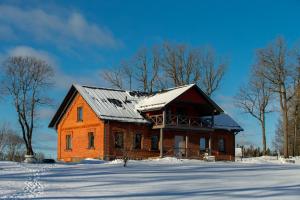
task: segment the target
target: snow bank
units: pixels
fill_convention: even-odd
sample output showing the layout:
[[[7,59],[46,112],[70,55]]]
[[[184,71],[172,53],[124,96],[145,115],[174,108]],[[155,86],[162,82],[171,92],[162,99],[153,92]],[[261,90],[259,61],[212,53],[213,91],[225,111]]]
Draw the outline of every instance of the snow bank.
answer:
[[[148,162],[152,162],[156,164],[156,163],[165,164],[180,164],[184,162],[184,160],[183,159],[179,159],[174,157],[165,157],[163,158],[156,158],[145,160],[143,161]]]
[[[238,159],[236,162],[241,163],[258,164],[295,164],[290,162],[289,162],[284,158],[281,157],[277,158],[277,156],[263,156],[259,157],[255,157],[247,158],[243,158],[242,161]],[[293,161],[294,159],[296,164],[300,164],[300,160],[297,158],[292,158]]]
[[[113,160],[109,162],[105,163],[111,165],[123,164],[125,162],[121,159],[116,159],[114,160]]]

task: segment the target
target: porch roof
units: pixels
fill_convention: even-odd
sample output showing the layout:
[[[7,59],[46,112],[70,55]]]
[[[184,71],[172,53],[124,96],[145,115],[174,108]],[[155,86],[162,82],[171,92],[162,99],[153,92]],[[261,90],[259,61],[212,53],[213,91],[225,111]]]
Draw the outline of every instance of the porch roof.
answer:
[[[167,105],[192,88],[196,88],[197,90],[201,95],[214,109],[220,113],[225,112],[210,98],[195,84],[188,84],[190,85],[178,86],[180,87],[171,88],[152,94],[154,95],[148,96],[146,97],[139,102],[136,106],[137,110],[142,111],[156,110],[164,108]]]

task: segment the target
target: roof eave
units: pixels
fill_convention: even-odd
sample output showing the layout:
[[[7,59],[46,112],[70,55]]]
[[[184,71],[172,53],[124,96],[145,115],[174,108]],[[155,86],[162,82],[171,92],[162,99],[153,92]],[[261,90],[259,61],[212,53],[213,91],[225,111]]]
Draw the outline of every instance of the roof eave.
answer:
[[[76,86],[72,85],[67,94],[52,118],[48,126],[49,128],[53,128],[57,129],[57,125],[60,120],[64,114],[67,108],[78,92],[75,87]]]

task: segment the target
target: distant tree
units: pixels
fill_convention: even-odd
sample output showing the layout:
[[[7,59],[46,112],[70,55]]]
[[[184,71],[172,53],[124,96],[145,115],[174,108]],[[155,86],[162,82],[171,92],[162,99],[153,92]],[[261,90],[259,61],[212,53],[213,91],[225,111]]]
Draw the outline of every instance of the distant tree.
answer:
[[[16,131],[11,128],[8,123],[1,123],[0,128],[0,158],[1,160],[20,161],[22,160],[24,152],[24,142],[22,138],[18,135]]]
[[[151,93],[155,90],[164,89],[167,87],[175,87],[193,83],[197,83],[208,96],[210,96],[219,88],[227,67],[227,62],[219,57],[212,48],[193,48],[183,44],[173,44],[165,42],[166,43],[152,47],[152,49],[144,48],[139,49],[133,58],[122,61],[118,67],[108,70],[104,70],[101,74],[105,81],[109,83],[112,87],[125,89],[127,85],[131,91],[133,84],[136,89],[140,89],[145,92]]]
[[[263,155],[267,154],[266,153],[267,148],[266,141],[266,114],[272,111],[269,107],[270,102],[271,92],[268,86],[267,85],[267,81],[264,77],[260,76],[257,76],[257,72],[258,74],[261,67],[257,66],[252,68],[253,69],[250,80],[247,86],[245,87],[240,88],[239,92],[236,96],[236,103],[244,112],[248,113],[259,121],[261,127],[262,135]]]
[[[12,161],[21,161],[21,158],[23,158],[24,148],[23,150],[24,145],[24,141],[23,141],[22,137],[21,137],[15,133],[11,134],[8,134],[7,137],[8,137],[7,141],[7,150],[6,159]]]
[[[292,154],[293,156],[300,155],[300,134],[299,136],[300,128],[300,55],[298,55],[298,62],[297,73],[295,73],[294,80],[294,87],[293,89],[295,94],[292,99],[290,104],[291,106],[290,118],[291,120],[291,128],[293,133],[292,148]]]
[[[124,89],[123,86],[123,81],[124,77],[123,76],[123,72],[121,68],[117,68],[113,70],[108,70],[102,71],[100,75],[113,87],[119,89]]]
[[[37,109],[41,106],[48,105],[50,102],[49,98],[47,98],[47,93],[48,89],[52,83],[53,69],[45,62],[34,57],[13,56],[8,58],[4,63],[2,70],[3,75],[2,76],[1,86],[6,94],[12,97],[14,107],[17,113],[18,121],[22,131],[23,140],[24,140],[26,148],[26,155],[35,155],[32,147],[32,138],[36,120],[37,116]]]
[[[121,69],[123,72],[126,79],[127,77],[129,84],[129,89],[131,92],[132,88],[132,83],[134,76],[134,69],[129,65],[131,64],[125,61],[122,61],[121,64]]]
[[[283,122],[284,142],[284,156],[287,157],[289,156],[289,133],[288,126],[289,128],[288,109],[288,104],[293,95],[289,93],[291,91],[292,81],[292,76],[294,72],[295,74],[294,68],[290,63],[291,58],[287,49],[285,41],[281,38],[277,38],[275,41],[265,48],[259,49],[257,52],[257,61],[258,65],[262,66],[263,68],[258,75],[266,79],[267,80],[271,90],[273,93],[278,95],[279,99],[279,104],[281,112]]]
[[[224,60],[220,59],[221,58],[218,59],[215,52],[212,48],[207,48],[201,50],[199,62],[200,62],[199,68],[200,74],[200,86],[208,96],[211,96],[220,86],[220,84],[226,71],[228,63]]]
[[[141,85],[144,92],[147,92],[152,93],[157,84],[158,80],[160,61],[160,56],[158,48],[154,47],[149,55],[147,49],[143,49],[139,50],[139,51],[135,57],[133,68],[134,66],[135,75],[138,85]]]
[[[168,43],[163,44],[162,59],[162,66],[164,71],[166,75],[172,82],[173,86],[179,86],[192,83],[198,82],[200,79],[200,72],[198,67],[200,63],[199,53],[194,49],[189,49],[186,45],[182,44],[176,45]]]
[[[279,119],[276,125],[275,134],[274,140],[273,141],[273,145],[276,151],[280,152],[280,154],[283,154],[284,146],[283,148],[284,144],[284,135],[283,130],[282,121],[283,120]]]

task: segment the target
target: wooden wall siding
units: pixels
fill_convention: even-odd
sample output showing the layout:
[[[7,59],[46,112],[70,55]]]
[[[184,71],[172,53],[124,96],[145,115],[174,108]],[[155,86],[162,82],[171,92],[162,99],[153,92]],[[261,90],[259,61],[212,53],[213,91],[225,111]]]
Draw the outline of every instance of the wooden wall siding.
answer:
[[[108,159],[121,158],[125,154],[132,159],[145,159],[151,157],[159,157],[159,151],[151,151],[151,136],[156,133],[159,137],[159,130],[152,130],[151,128],[140,125],[127,123],[109,122],[109,151],[106,157]],[[199,151],[200,138],[204,136],[207,140],[206,144],[208,149],[209,132],[190,132],[180,131],[164,130],[164,138],[163,142],[164,150],[164,155],[169,156],[174,156],[174,152],[175,140],[174,142],[175,135],[188,136],[188,147],[187,152],[189,158],[202,158],[203,153]],[[234,157],[234,134],[226,131],[220,131],[216,132],[211,132],[212,140],[212,155],[215,155],[217,160],[232,160]],[[115,132],[123,132],[124,136],[124,149],[115,149]],[[136,133],[140,133],[143,135],[142,140],[142,146],[141,150],[137,150],[133,149],[134,140],[134,136]],[[218,152],[218,142],[222,137],[225,141],[225,152]]]
[[[58,160],[69,161],[75,161],[79,160],[83,158],[103,158],[104,152],[104,123],[96,115],[90,107],[86,102],[81,96],[77,94],[77,95],[68,109],[63,118],[58,125],[58,130],[57,128],[58,136],[58,154],[57,156]],[[95,148],[93,149],[88,149],[88,132],[94,132],[95,140],[94,138]],[[66,150],[66,135],[71,133],[72,137],[72,150]],[[79,122],[77,120],[77,107],[83,107],[83,121]]]
[[[109,143],[108,152],[106,152],[106,157],[109,159],[113,159],[117,157],[122,157],[125,152],[127,153],[129,157],[135,157],[138,159],[140,159],[148,157],[158,156],[160,152],[152,152],[151,149],[151,134],[154,133],[158,132],[151,129],[152,128],[143,124],[123,123],[110,121],[108,127],[109,125],[108,134],[109,140],[108,145]],[[116,149],[115,146],[115,133],[117,132],[122,132],[124,135],[124,148],[122,149]],[[142,141],[141,150],[135,150],[133,144],[134,146],[134,137],[136,133],[138,133],[142,134]]]
[[[206,100],[201,96],[197,90],[198,89],[193,88],[191,89],[180,96],[175,100],[180,102],[182,101],[190,103],[203,104],[207,104]]]

